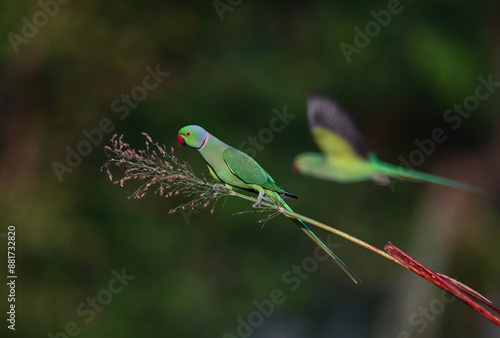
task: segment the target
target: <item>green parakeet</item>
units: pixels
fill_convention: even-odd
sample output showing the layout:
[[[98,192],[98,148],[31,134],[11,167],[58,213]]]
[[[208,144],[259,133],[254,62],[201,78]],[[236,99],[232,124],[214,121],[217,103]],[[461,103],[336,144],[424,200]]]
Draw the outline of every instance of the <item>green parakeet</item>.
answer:
[[[371,152],[349,116],[339,107],[337,103],[325,95],[318,93],[314,93],[308,96],[307,107],[308,120],[315,142],[323,153],[304,153],[297,155],[294,161],[294,169],[300,173],[322,179],[346,183],[369,180],[382,185],[388,185],[390,181],[389,177],[420,181],[425,181],[470,191],[479,192],[479,189],[463,183],[397,166],[382,162]]]
[[[235,187],[254,192],[258,194],[257,202],[252,206],[258,207],[263,199],[268,200],[292,211],[282,198],[298,199],[298,197],[285,189],[279,186],[265,170],[251,157],[247,154],[224,143],[199,126],[190,125],[180,129],[178,135],[178,144],[181,146],[187,145],[198,150],[207,163],[210,172],[215,178],[231,188]],[[356,283],[361,282],[355,275],[309,228],[301,219],[289,218],[295,223],[313,240],[328,253],[348,276]]]

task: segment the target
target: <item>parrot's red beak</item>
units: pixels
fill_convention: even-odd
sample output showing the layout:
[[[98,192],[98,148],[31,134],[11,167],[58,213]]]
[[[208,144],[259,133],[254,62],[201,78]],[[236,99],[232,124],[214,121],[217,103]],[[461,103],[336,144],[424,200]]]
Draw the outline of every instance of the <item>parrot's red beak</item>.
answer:
[[[297,164],[295,163],[294,162],[292,168],[294,172],[299,173],[299,169]]]
[[[180,147],[181,145],[181,147],[185,145],[186,145],[186,143],[183,137],[179,134],[177,138],[177,140]]]

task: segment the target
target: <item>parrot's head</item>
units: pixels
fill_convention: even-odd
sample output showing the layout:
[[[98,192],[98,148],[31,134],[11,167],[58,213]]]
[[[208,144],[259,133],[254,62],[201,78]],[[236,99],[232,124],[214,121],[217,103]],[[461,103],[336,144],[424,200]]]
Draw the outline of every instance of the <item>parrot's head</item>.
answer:
[[[177,139],[179,146],[187,145],[194,148],[198,149],[203,146],[210,135],[208,132],[201,127],[194,125],[190,125],[184,127],[179,130]]]
[[[293,171],[306,175],[312,175],[316,170],[320,168],[324,161],[324,157],[318,153],[303,153],[296,156],[294,160],[293,167]]]
[[[301,153],[300,155],[295,158],[292,167],[294,172],[299,173],[300,173],[302,168],[304,164],[304,159]]]

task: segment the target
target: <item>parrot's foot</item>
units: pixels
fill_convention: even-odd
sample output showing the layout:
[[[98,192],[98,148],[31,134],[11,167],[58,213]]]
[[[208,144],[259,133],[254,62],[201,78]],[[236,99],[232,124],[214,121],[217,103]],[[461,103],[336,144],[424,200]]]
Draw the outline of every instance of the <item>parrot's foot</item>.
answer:
[[[372,181],[376,184],[381,185],[389,185],[390,183],[391,182],[389,177],[383,175],[377,174],[373,174],[371,177]]]
[[[254,209],[260,207],[261,205],[262,200],[264,199],[264,195],[263,193],[259,193],[257,199],[257,201],[252,205]]]

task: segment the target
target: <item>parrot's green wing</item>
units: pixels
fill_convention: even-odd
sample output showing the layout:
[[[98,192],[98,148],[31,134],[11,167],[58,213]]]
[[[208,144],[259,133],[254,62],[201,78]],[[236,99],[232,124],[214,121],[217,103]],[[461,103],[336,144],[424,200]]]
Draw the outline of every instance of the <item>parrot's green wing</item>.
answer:
[[[349,158],[360,157],[364,159],[368,158],[370,151],[361,135],[354,124],[350,117],[339,107],[337,103],[325,95],[318,93],[309,94],[307,106],[308,119],[311,131],[318,146],[327,157],[338,158]]]
[[[247,154],[234,148],[228,148],[223,151],[223,159],[231,172],[245,183],[260,186],[266,189],[277,193],[284,197],[294,199],[298,199],[297,196],[276,184],[269,174],[251,157]]]

